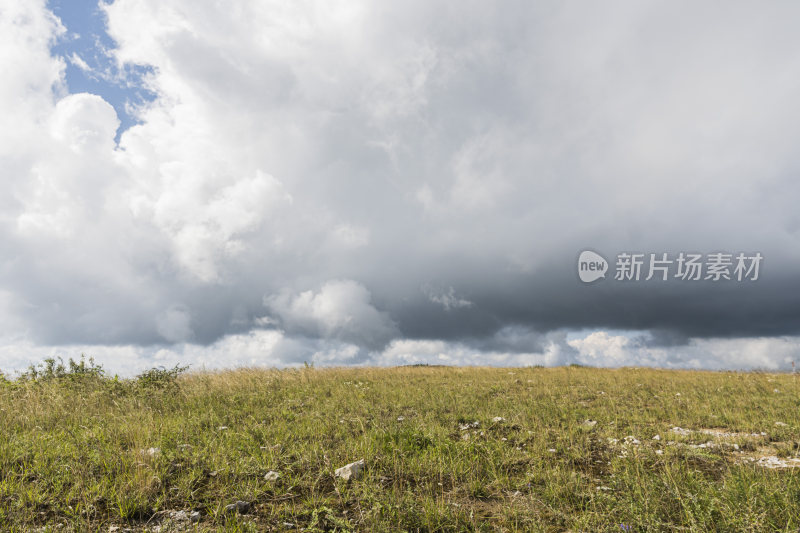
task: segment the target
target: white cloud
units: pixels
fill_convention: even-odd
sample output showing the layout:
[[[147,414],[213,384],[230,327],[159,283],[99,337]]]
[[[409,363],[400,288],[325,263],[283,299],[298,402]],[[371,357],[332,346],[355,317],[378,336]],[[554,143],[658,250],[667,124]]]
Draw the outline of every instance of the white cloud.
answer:
[[[466,308],[471,307],[474,303],[462,297],[456,296],[455,289],[451,286],[446,290],[438,289],[428,286],[421,288],[431,302],[441,305],[445,311],[449,311],[453,309]]]
[[[92,71],[91,67],[76,53],[73,52],[69,57],[69,62],[71,63],[80,69],[88,73]]]
[[[187,168],[176,162],[164,168],[164,186],[151,205],[145,206],[147,201],[137,197],[135,205],[137,210],[146,209],[152,214],[154,224],[171,238],[178,263],[205,283],[219,280],[218,263],[228,257],[234,258],[247,246],[240,238],[259,229],[260,225],[280,207],[291,204],[291,197],[284,191],[281,182],[257,169],[255,176],[231,181],[230,185],[213,188],[203,187],[203,182],[198,180],[197,167]]]
[[[793,361],[800,364],[800,338],[796,337],[780,336],[782,337],[761,337],[741,339],[697,339],[692,342],[693,366],[708,368],[756,368],[766,370],[788,371]]]
[[[59,94],[63,93],[63,76],[64,62],[50,56],[49,44],[65,30],[56,17],[44,8],[45,0],[33,0],[29,2],[15,2],[11,0],[4,0],[0,5],[3,15],[0,19],[0,62],[3,66],[4,81],[0,86],[0,110],[2,114],[4,127],[0,128],[0,141],[4,154],[27,153],[31,150],[30,135],[38,131],[51,112],[54,100],[53,89]]]
[[[114,147],[114,136],[120,123],[113,107],[97,95],[85,93],[69,95],[59,100],[53,113],[51,131],[54,138],[59,141],[68,145],[73,152],[93,157],[103,156],[111,153]]]
[[[509,366],[516,367],[540,365],[545,366],[563,365],[571,362],[569,346],[565,346],[559,335],[551,335],[547,340],[540,351],[508,351],[477,348],[464,343],[433,340],[415,340],[399,339],[392,342],[380,353],[373,354],[370,360],[374,364],[389,366],[416,364],[437,364],[455,366],[467,365],[476,366]]]
[[[293,336],[276,329],[255,329],[246,333],[228,335],[207,346],[182,342],[165,347],[120,346],[96,344],[47,346],[18,339],[4,338],[0,346],[1,371],[10,376],[47,356],[56,356],[78,358],[82,354],[93,357],[110,373],[129,377],[153,366],[189,365],[193,370],[229,368],[233,366],[256,367],[284,367],[301,366],[305,362],[320,366],[361,365],[391,366],[415,364],[517,367],[538,365],[549,366],[576,363],[598,367],[651,366],[671,368],[752,369],[790,372],[792,360],[800,363],[800,337],[765,338],[746,340],[708,339],[683,347],[651,348],[638,345],[635,339],[626,341],[602,331],[594,332],[581,339],[565,342],[563,335],[551,335],[539,351],[523,352],[479,349],[463,343],[434,340],[395,339],[381,350],[366,352],[355,344],[334,340],[317,340]]]
[[[610,335],[604,331],[596,331],[581,339],[568,340],[569,345],[579,351],[581,363],[593,366],[621,366],[633,364],[636,359],[630,351],[630,338],[620,335]]]
[[[379,311],[371,304],[369,291],[362,285],[352,280],[336,280],[327,282],[316,292],[310,290],[295,294],[288,290],[283,290],[278,294],[265,296],[264,302],[268,309],[279,318],[284,329],[292,333],[352,342],[373,348],[382,346],[398,333],[395,326],[387,314]]]
[[[655,346],[648,342],[650,336],[646,334],[611,334],[606,331],[598,330],[581,337],[567,341],[568,345],[578,351],[575,361],[591,366],[646,366],[679,368],[736,369],[756,369],[778,371],[786,371],[791,369],[791,361],[800,361],[800,337],[761,337],[738,339],[722,339],[718,338],[692,339],[687,345],[667,346]]]

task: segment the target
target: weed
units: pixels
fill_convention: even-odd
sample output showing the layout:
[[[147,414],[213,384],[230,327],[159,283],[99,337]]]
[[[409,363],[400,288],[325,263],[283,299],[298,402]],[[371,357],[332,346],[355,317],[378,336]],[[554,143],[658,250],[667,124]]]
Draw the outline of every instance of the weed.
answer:
[[[175,367],[169,369],[162,367],[155,367],[145,371],[136,377],[136,382],[138,386],[148,389],[162,389],[175,387],[179,376],[186,371],[189,367],[176,365]]]

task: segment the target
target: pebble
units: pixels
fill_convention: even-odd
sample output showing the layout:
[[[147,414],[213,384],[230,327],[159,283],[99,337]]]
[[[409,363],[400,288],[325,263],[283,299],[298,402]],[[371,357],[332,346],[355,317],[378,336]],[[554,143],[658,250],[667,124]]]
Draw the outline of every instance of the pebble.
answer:
[[[239,501],[234,502],[236,503],[230,504],[225,506],[224,511],[229,513],[232,512],[237,512],[237,511],[241,514],[247,514],[250,510],[251,506],[251,502]]]
[[[335,470],[335,477],[342,479],[346,481],[358,479],[363,471],[365,464],[364,458]]]

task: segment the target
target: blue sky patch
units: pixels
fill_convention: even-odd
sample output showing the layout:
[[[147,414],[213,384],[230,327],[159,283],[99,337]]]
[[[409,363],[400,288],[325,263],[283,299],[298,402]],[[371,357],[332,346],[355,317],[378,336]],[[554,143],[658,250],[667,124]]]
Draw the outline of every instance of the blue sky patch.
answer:
[[[144,78],[153,71],[152,67],[139,65],[118,65],[112,54],[116,44],[107,32],[106,17],[97,0],[49,0],[48,7],[61,21],[67,31],[54,44],[51,49],[52,53],[63,58],[66,63],[66,82],[70,93],[88,92],[101,96],[115,108],[121,123],[116,135],[117,142],[123,131],[138,123],[134,111],[134,107],[155,99],[155,94],[146,88]]]

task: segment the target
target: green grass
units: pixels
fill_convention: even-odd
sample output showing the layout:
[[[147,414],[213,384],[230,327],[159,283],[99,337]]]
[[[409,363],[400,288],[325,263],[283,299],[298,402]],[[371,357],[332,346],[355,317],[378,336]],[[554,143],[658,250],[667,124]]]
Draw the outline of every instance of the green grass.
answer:
[[[2,531],[134,531],[283,531],[291,526],[293,531],[797,531],[800,526],[800,468],[765,468],[758,459],[771,455],[791,462],[800,447],[800,386],[789,374],[671,371],[646,369],[413,367],[381,369],[242,370],[179,375],[180,369],[157,371],[133,380],[108,379],[90,367],[41,374],[0,384],[0,525]],[[362,458],[367,462],[362,478],[348,483],[334,477],[334,469]],[[169,510],[201,511],[198,524],[167,519]],[[224,513],[224,506],[239,500],[253,503],[248,515]],[[281,473],[276,482],[263,479],[270,469]],[[713,429],[729,433],[721,437],[699,431]],[[581,423],[588,418],[598,422],[592,427]],[[675,426],[694,431],[671,432]]]

